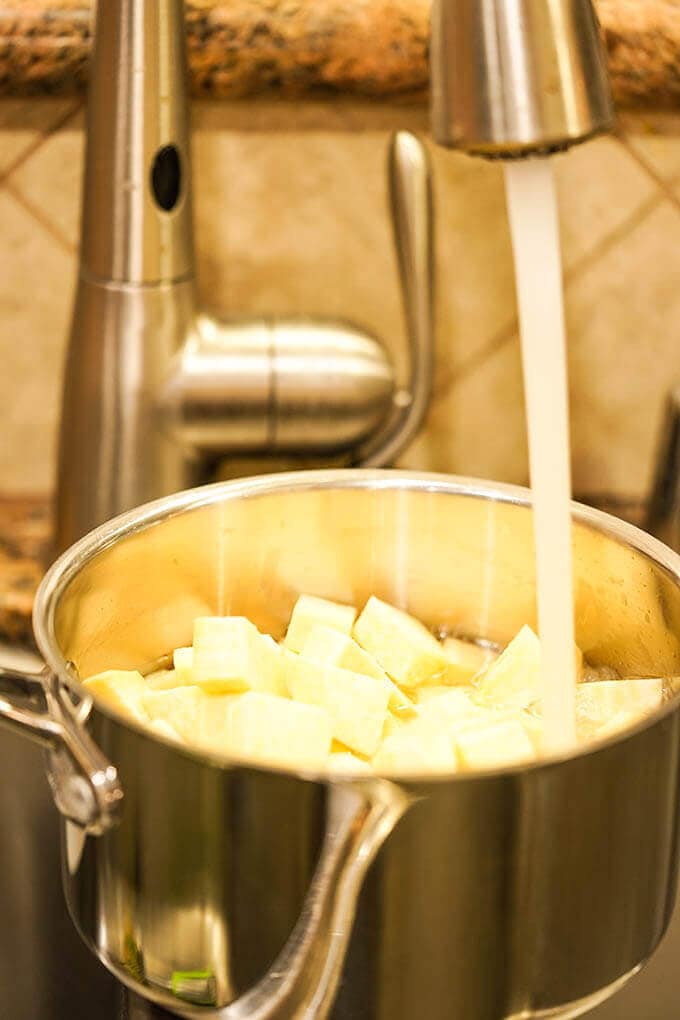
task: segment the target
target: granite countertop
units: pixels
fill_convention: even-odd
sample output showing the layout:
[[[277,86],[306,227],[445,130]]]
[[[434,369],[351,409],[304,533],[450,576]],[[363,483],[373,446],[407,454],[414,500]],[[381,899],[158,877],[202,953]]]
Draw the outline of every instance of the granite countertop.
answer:
[[[28,647],[32,644],[31,615],[35,591],[42,576],[51,534],[51,522],[50,503],[46,498],[0,499],[0,639]]]
[[[298,96],[340,93],[393,101],[424,100],[428,84],[428,45],[430,0],[186,0],[193,92],[198,96],[221,98],[249,97],[265,93]],[[90,0],[0,0],[0,95],[61,94],[82,89],[86,82],[90,35]],[[614,92],[619,106],[668,108],[680,102],[680,0],[595,0],[607,43]]]

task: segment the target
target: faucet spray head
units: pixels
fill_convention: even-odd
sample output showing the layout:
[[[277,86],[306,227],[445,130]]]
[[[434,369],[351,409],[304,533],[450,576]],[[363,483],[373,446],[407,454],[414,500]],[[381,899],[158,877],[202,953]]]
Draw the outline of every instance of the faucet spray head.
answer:
[[[439,144],[489,158],[507,159],[552,154],[613,128],[614,110],[599,27],[591,0],[434,0],[432,14],[431,66],[433,135]]]

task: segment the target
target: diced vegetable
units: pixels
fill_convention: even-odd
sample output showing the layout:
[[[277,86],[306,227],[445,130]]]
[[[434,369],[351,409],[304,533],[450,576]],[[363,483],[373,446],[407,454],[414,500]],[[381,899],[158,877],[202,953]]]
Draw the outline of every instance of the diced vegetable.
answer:
[[[438,772],[453,772],[458,768],[452,740],[441,734],[431,734],[426,741],[408,727],[405,732],[386,737],[372,761],[373,766],[376,772],[394,773],[423,772],[433,771]]]
[[[180,734],[169,723],[164,720],[159,718],[151,721],[148,726],[151,730],[159,735],[171,740],[178,742],[182,741]]]
[[[157,670],[145,678],[135,670],[109,670],[83,681],[90,693],[163,738],[226,757],[293,768],[324,769],[337,776],[417,776],[504,767],[535,760],[543,751],[539,637],[525,625],[500,655],[451,637],[440,643],[416,618],[374,597],[369,600],[355,624],[356,609],[312,596],[299,596],[284,643],[279,644],[244,617],[203,617],[195,620],[193,647],[178,647],[173,654],[173,668]],[[680,693],[679,678],[619,680],[601,665],[575,686],[579,743],[614,736],[655,711],[667,697]],[[582,679],[582,655],[575,649],[576,680]]]
[[[232,727],[231,723],[233,706],[243,696],[239,694],[208,695],[200,701],[195,731],[192,740],[204,749],[219,753],[229,754],[232,744]]]
[[[507,720],[483,727],[477,727],[464,730],[456,736],[456,746],[460,762],[465,767],[471,769],[482,769],[502,767],[535,759],[534,747],[522,723],[517,720]]]
[[[332,665],[375,678],[385,685],[389,691],[389,708],[396,712],[412,713],[414,708],[412,701],[387,675],[372,656],[362,648],[348,635],[326,626],[318,625],[312,628],[305,642],[301,653],[302,657],[311,661]]]
[[[200,709],[203,702],[208,696],[205,692],[195,686],[182,686],[169,690],[147,691],[142,700],[146,711],[152,720],[161,720],[170,725],[187,743],[193,743],[199,730]]]
[[[464,688],[447,688],[447,692],[418,705],[418,714],[419,718],[438,722],[451,728],[467,720],[488,720],[490,714],[489,710],[475,703]]]
[[[479,699],[488,705],[521,708],[527,707],[540,697],[540,642],[537,636],[529,626],[525,625],[507,646],[497,659],[489,666],[479,681]]]
[[[293,767],[318,767],[324,764],[330,752],[331,740],[331,723],[328,713],[318,706],[297,703],[285,698],[259,692],[248,692],[235,700],[230,712],[230,750],[236,755]]]
[[[446,680],[450,684],[467,684],[497,658],[497,654],[491,650],[474,644],[470,642],[460,640],[449,636],[442,643],[443,650],[447,660]]]
[[[389,676],[399,685],[411,689],[423,683],[439,683],[446,674],[448,661],[441,645],[422,623],[407,613],[372,596],[354,626],[354,637],[358,644],[372,655]]]
[[[195,620],[191,674],[194,682],[210,693],[234,693],[251,689],[277,694],[283,692],[281,673],[281,652],[279,646],[269,636],[261,635],[255,626],[244,617],[203,617]]]
[[[244,617],[202,617],[195,620],[193,638],[193,681],[207,692],[220,693],[245,691],[253,687],[253,681],[256,669],[254,642],[257,632],[253,624]]]
[[[286,656],[286,679],[289,692],[295,700],[323,707],[330,715],[333,737],[346,745],[351,750],[367,756],[373,755],[379,745],[386,717],[389,692],[382,682],[373,678],[333,666],[310,662],[292,653]]]
[[[184,684],[190,684],[194,682],[193,675],[193,647],[179,647],[173,651],[173,664],[179,685]]]
[[[159,671],[146,677],[146,681],[149,688],[153,690],[169,690],[178,687],[190,685],[194,682],[183,678],[183,674],[175,669]]]
[[[595,681],[581,684],[576,690],[577,731],[585,739],[595,736],[605,736],[615,732],[620,724],[614,721],[627,718],[630,724],[652,713],[662,704],[664,695],[664,685],[662,679],[638,679]],[[602,728],[612,725],[615,729],[602,732]]]
[[[148,722],[149,718],[144,708],[142,701],[148,689],[144,679],[139,671],[108,670],[84,680],[84,684],[91,695],[99,697],[112,708],[140,723]]]
[[[314,627],[322,625],[350,635],[356,615],[356,608],[311,595],[301,595],[294,606],[284,642],[286,648],[294,652],[301,652],[310,632]]]
[[[501,707],[527,708],[541,698],[541,650],[539,638],[529,626],[525,625],[507,646],[497,659],[489,666],[478,680],[479,700],[484,703]],[[574,654],[575,682],[580,680],[582,669],[582,656],[579,649],[574,645]]]

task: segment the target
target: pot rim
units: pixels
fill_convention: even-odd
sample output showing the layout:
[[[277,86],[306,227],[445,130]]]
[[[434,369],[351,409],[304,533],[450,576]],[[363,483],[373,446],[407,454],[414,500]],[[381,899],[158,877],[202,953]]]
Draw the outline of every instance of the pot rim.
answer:
[[[230,500],[276,493],[329,489],[394,489],[437,492],[527,507],[532,505],[532,491],[526,487],[461,476],[396,469],[321,469],[260,475],[209,484],[166,496],[120,514],[79,539],[50,566],[37,591],[32,614],[33,629],[38,649],[51,673],[62,678],[81,696],[91,698],[86,689],[73,675],[58,648],[54,624],[56,607],[68,585],[88,563],[120,540],[180,514]],[[378,776],[304,768],[293,769],[195,749],[169,740],[97,700],[97,711],[154,741],[197,761],[222,768],[244,767],[252,770],[298,777],[328,784],[336,782],[364,784],[379,780],[420,787],[434,786],[443,782],[466,781],[532,772],[587,757],[622,743],[655,726],[676,711],[680,702],[680,694],[624,732],[570,751],[543,756],[537,761],[490,769],[457,772]],[[650,559],[680,589],[680,556],[646,532],[603,511],[571,501],[572,521],[592,528]]]

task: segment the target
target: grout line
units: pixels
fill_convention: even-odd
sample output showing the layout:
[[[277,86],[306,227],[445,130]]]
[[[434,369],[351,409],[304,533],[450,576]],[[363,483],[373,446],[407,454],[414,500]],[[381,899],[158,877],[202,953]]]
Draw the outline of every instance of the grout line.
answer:
[[[448,372],[440,370],[436,373],[436,380],[432,403],[435,404],[449,393],[452,386],[472,373],[482,364],[512,339],[518,329],[518,318],[516,314],[500,328],[485,345],[463,362]]]
[[[40,134],[38,138],[25,150],[0,174],[0,185],[38,151],[38,150],[48,138],[59,130],[67,125],[69,121],[77,115],[83,106],[82,101],[76,101],[75,105],[71,106],[67,112],[51,124],[49,128]]]
[[[580,257],[564,274],[564,281],[568,285],[574,280],[579,278],[593,263],[623,240],[630,232],[634,230],[663,202],[664,198],[657,193],[651,196],[643,202],[624,220],[615,227],[590,250]]]
[[[675,190],[680,179],[680,172],[674,174],[667,178],[663,177],[652,165],[648,164],[645,158],[632,146],[627,138],[623,137],[619,139],[626,151],[648,175],[671,202],[680,208],[680,200]]]
[[[652,211],[664,201],[666,196],[656,193],[644,202],[596,244],[594,248],[576,260],[572,266],[564,272],[564,289],[566,293],[570,285],[608,251],[615,246],[650,215]],[[511,320],[507,322],[496,332],[488,343],[468,359],[447,373],[439,372],[433,400],[433,405],[448,395],[452,387],[465,378],[512,340],[518,329],[518,319],[516,313]],[[674,203],[680,210],[680,199],[676,198]]]
[[[669,178],[665,178],[631,143],[629,136],[622,133],[616,137],[619,142],[629,155],[647,174],[662,190],[666,191],[677,183],[680,173],[675,173]]]
[[[75,254],[77,246],[70,241],[51,221],[42,211],[23,195],[23,194],[12,182],[5,180],[2,186],[5,191],[12,196],[12,198],[22,206],[26,212],[42,226],[52,237],[56,242],[70,254]]]

